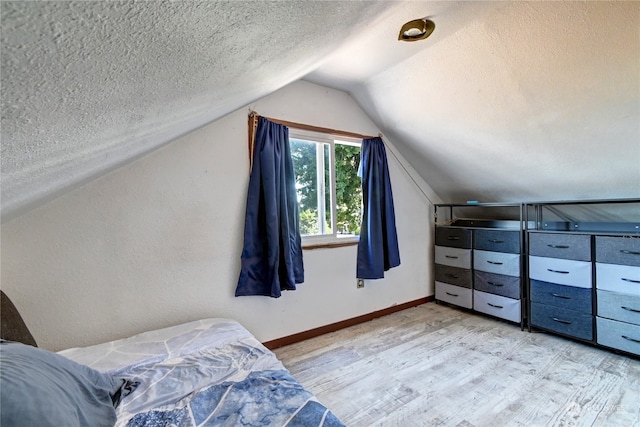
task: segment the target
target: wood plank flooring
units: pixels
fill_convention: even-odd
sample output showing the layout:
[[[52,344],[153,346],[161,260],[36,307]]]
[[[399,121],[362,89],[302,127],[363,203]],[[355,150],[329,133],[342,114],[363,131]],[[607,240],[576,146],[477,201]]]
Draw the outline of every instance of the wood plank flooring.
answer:
[[[459,427],[502,426],[640,426],[640,360],[544,333],[529,333],[509,323],[435,303],[428,303],[362,324],[278,349],[274,351],[290,372],[325,404],[348,426],[455,426]]]

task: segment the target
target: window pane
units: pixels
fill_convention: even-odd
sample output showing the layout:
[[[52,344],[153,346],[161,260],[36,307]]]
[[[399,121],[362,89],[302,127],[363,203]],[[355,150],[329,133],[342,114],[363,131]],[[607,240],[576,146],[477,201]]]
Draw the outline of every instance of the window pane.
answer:
[[[337,219],[338,233],[343,236],[346,235],[359,235],[361,222],[362,208],[362,190],[361,181],[357,174],[360,158],[360,147],[358,146],[335,143],[335,152],[336,186]]]
[[[331,204],[327,205],[326,192],[331,190],[328,184],[328,176],[326,172],[329,167],[328,149],[329,145],[292,138],[290,142],[291,153],[296,181],[300,215],[300,230],[302,235],[314,235],[331,234]]]
[[[325,184],[324,189],[324,200],[326,209],[325,214],[326,231],[325,234],[333,234],[332,225],[332,219],[331,221],[333,210],[332,212],[331,194],[332,192],[330,182],[331,182],[330,167],[330,144],[322,144],[324,149],[323,153],[325,161],[324,164],[324,180]]]

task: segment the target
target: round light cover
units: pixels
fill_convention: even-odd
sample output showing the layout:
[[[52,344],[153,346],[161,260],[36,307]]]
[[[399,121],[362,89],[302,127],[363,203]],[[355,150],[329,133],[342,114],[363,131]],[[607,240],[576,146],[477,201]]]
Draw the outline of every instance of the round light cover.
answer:
[[[404,24],[401,29],[397,40],[406,41],[414,41],[426,39],[433,32],[435,28],[435,24],[430,20],[425,18],[410,21]]]

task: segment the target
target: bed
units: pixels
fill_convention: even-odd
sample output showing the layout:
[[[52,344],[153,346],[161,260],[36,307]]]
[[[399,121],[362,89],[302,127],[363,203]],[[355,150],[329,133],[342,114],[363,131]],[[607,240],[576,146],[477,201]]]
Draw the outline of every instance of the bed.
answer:
[[[0,346],[2,385],[0,389],[2,425],[113,425],[124,427],[149,426],[343,426],[336,416],[290,375],[278,359],[238,322],[228,319],[212,318],[147,332],[128,338],[83,348],[75,348],[53,353],[27,345],[4,340]],[[89,401],[102,405],[99,409],[77,410]],[[66,417],[72,412],[72,421],[56,417]],[[102,424],[87,417],[100,417]],[[74,378],[67,383],[69,374]]]

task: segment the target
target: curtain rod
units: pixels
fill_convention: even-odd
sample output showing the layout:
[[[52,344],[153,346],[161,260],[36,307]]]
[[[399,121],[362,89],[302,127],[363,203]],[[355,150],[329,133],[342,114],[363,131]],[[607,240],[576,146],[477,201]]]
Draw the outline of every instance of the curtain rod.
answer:
[[[312,131],[321,133],[330,134],[338,136],[342,136],[363,139],[370,139],[375,137],[373,136],[365,135],[352,132],[345,131],[321,127],[299,123],[263,116],[262,117],[273,122],[293,128]],[[249,115],[252,116],[260,116],[256,111],[251,111]],[[381,137],[384,135],[380,134],[377,136]]]

